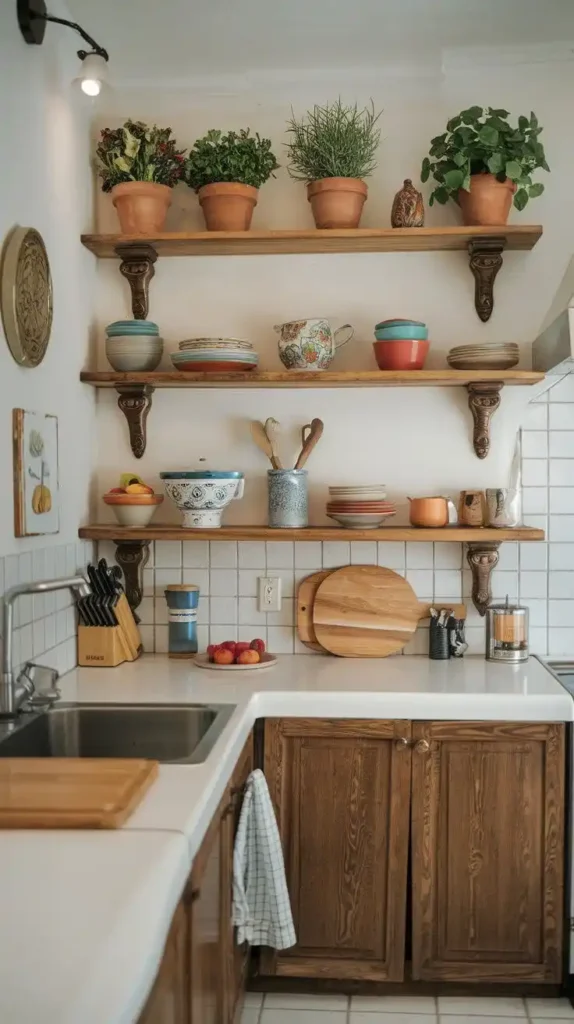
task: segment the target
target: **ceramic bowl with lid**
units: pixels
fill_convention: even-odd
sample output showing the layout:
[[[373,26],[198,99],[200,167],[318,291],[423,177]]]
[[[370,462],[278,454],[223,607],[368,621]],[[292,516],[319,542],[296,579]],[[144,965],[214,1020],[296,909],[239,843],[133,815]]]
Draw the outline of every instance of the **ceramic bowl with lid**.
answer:
[[[221,528],[221,519],[224,508],[233,500],[237,500],[243,497],[244,489],[244,474],[237,471],[216,471],[200,470],[198,471],[164,471],[159,474],[165,485],[165,491],[182,514],[182,527],[193,529]]]

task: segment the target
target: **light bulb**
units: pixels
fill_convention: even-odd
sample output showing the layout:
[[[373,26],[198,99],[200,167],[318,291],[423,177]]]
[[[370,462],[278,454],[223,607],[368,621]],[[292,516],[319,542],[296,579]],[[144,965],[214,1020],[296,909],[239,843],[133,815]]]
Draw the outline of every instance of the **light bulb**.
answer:
[[[81,82],[81,88],[84,93],[89,96],[94,97],[100,94],[101,88],[101,81],[94,79],[83,79]]]

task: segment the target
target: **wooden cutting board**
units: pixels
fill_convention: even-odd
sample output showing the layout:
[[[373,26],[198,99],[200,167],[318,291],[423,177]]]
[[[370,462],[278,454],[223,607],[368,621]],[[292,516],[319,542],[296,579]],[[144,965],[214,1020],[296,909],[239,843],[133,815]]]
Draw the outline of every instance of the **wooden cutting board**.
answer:
[[[390,569],[368,565],[354,565],[333,571],[319,584],[313,606],[313,622],[317,641],[331,653],[345,657],[384,657],[402,650],[416,630],[420,614],[420,604],[413,590],[406,580]]]
[[[329,653],[317,642],[313,621],[313,610],[314,600],[320,583],[331,574],[332,570],[327,570],[313,573],[301,581],[297,590],[296,613],[296,620],[298,636],[302,643],[311,649],[324,653]]]
[[[111,829],[120,827],[136,807],[158,773],[158,762],[136,759],[37,758],[0,758],[0,828],[21,829],[48,828]]]

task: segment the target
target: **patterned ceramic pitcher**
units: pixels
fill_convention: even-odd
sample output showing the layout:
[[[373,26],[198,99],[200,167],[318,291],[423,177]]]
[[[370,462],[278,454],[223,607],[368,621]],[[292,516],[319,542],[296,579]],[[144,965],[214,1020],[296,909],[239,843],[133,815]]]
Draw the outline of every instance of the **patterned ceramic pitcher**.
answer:
[[[347,324],[334,331],[326,319],[304,319],[276,325],[273,329],[281,336],[278,344],[280,358],[286,368],[313,371],[325,370],[330,366],[336,350],[352,339],[355,328]]]

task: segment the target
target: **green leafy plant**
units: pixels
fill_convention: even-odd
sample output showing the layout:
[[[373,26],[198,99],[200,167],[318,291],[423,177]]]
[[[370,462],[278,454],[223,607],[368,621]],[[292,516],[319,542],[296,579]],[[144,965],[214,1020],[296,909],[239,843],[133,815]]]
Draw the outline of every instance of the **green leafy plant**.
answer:
[[[218,130],[211,130],[193,146],[186,161],[185,178],[188,185],[197,192],[200,188],[211,183],[230,182],[241,183],[259,189],[280,165],[271,151],[271,140],[260,138],[258,133],[251,137],[249,129],[243,129],[238,133],[231,131],[224,135]]]
[[[524,209],[530,199],[541,195],[544,190],[543,183],[533,183],[531,175],[538,167],[549,171],[543,146],[538,137],[542,131],[535,114],[519,117],[517,127],[508,124],[509,112],[503,109],[472,106],[448,121],[445,133],[431,140],[430,157],[423,160],[420,180],[426,182],[432,173],[437,185],[429,199],[430,206],[435,200],[443,205],[451,198],[455,198],[460,188],[470,191],[470,175],[482,173],[492,173],[500,183],[509,178],[517,185],[513,205],[519,210]]]
[[[127,120],[122,127],[115,129],[104,128],[101,132],[96,151],[99,162],[98,170],[103,183],[102,188],[104,192],[110,192],[115,185],[132,181],[153,182],[173,187],[182,176],[186,150],[178,150],[170,128],[148,127],[144,122]]]
[[[376,126],[382,112],[375,114],[373,101],[370,107],[359,110],[357,104],[350,106],[342,105],[340,98],[336,103],[313,107],[300,121],[293,115],[289,121],[287,131],[292,140],[287,144],[290,164],[288,173],[294,178],[308,183],[330,177],[341,177],[362,179],[371,175],[376,167],[375,154],[380,141],[380,129]]]

